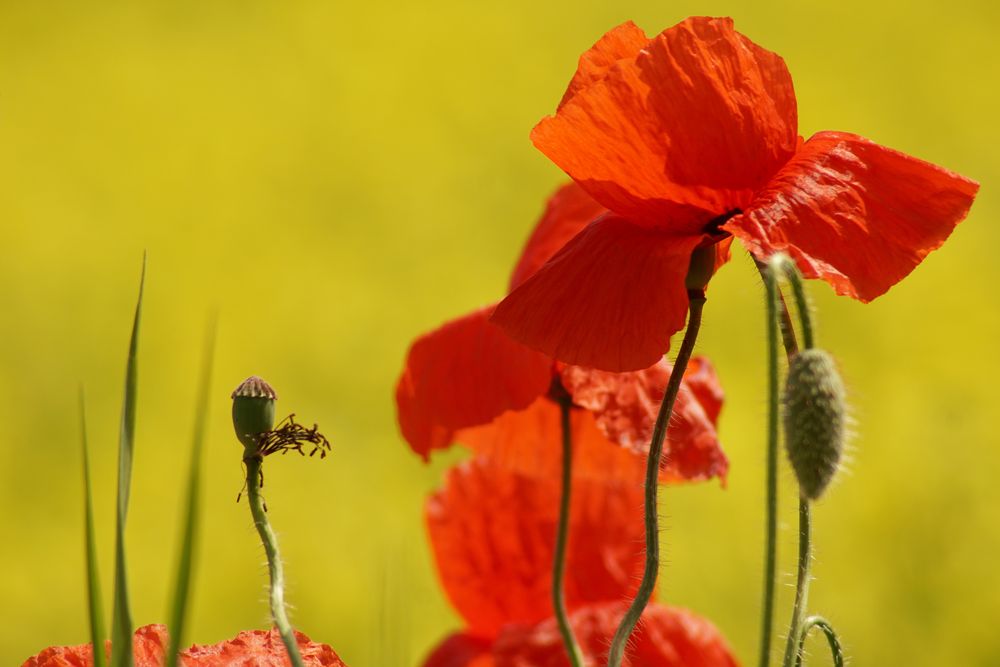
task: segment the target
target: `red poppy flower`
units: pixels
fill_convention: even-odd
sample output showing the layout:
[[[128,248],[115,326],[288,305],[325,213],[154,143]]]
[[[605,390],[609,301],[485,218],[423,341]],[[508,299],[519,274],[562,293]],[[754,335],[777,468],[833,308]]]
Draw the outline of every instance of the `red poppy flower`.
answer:
[[[240,632],[235,639],[212,645],[195,645],[181,652],[180,664],[186,667],[229,667],[233,665],[253,665],[257,667],[289,667],[291,664],[277,629],[268,631],[260,630]],[[162,667],[168,644],[168,632],[164,625],[147,625],[136,630],[133,639],[133,652],[135,667]],[[73,646],[50,647],[25,662],[21,667],[87,667],[93,664],[93,652],[90,644]],[[347,667],[328,645],[313,642],[303,634],[296,632],[297,641],[305,665],[312,667]],[[110,654],[111,644],[109,640],[105,644],[105,654]]]
[[[413,450],[427,459],[433,449],[446,448],[456,441],[503,460],[518,470],[545,474],[559,471],[560,409],[552,392],[566,392],[575,407],[572,418],[576,466],[595,475],[634,474],[641,477],[641,460],[624,454],[611,443],[642,454],[647,450],[658,407],[672,367],[664,360],[640,372],[620,375],[554,363],[551,359],[514,341],[489,320],[491,306],[452,321],[415,341],[410,348],[396,392],[400,428]],[[723,395],[710,363],[700,358],[685,377],[668,435],[668,445],[663,467],[664,481],[701,480],[726,474],[728,463],[719,446],[715,427]],[[530,278],[534,271],[603,209],[573,184],[561,188],[551,199],[545,213],[528,242],[510,280],[513,288]]]
[[[450,635],[429,655],[423,667],[478,667],[568,665],[553,617],[551,597],[551,563],[553,559],[560,485],[557,478],[518,473],[479,456],[450,470],[443,488],[429,499],[425,515],[442,586],[466,624],[464,631]],[[586,479],[574,474],[566,573],[564,588],[573,626],[587,655],[597,659],[606,650],[625,606],[622,601],[633,596],[643,564],[641,510],[644,490],[636,481]],[[643,631],[630,653],[634,665],[734,665],[728,647],[709,623],[686,612],[653,605],[644,614]]]
[[[688,304],[685,285],[693,250],[739,238],[759,260],[781,250],[792,257],[805,277],[825,279],[838,293],[869,302],[910,273],[930,251],[939,247],[968,212],[979,185],[959,175],[849,133],[820,132],[803,142],[798,135],[796,102],[791,79],[783,60],[734,30],[732,19],[695,17],[686,20],[651,39],[630,22],[613,29],[584,54],[556,114],[541,121],[532,132],[533,143],[610,212],[596,218],[499,305],[492,318],[514,338],[561,361],[615,371],[635,370],[650,366],[665,353],[671,335],[683,328]],[[716,267],[726,260],[727,247],[717,248]]]

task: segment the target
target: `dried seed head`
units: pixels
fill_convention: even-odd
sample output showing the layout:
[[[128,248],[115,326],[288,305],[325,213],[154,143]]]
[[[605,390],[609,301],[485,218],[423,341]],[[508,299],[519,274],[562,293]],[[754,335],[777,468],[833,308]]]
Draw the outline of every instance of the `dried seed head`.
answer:
[[[844,448],[846,425],[845,389],[831,356],[823,350],[806,349],[791,358],[784,394],[784,418],[786,451],[798,480],[802,496],[810,500],[817,500],[826,489],[838,469]]]
[[[271,430],[274,424],[276,393],[268,383],[258,376],[251,376],[237,387],[231,395],[233,400],[232,414],[234,427],[237,437],[248,452],[257,449],[257,441],[260,434]]]

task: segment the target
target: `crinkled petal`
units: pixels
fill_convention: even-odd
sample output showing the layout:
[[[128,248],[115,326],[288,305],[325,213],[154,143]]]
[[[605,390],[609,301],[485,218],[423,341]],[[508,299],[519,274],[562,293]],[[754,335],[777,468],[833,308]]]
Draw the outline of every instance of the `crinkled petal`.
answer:
[[[605,77],[609,69],[619,61],[628,58],[634,58],[649,44],[649,39],[642,30],[630,20],[607,32],[589,49],[580,56],[577,69],[560,103],[560,108],[579,92]]]
[[[690,18],[653,38],[636,57],[619,59],[601,79],[576,92],[553,116],[543,119],[531,133],[535,145],[607,208],[634,221],[668,228],[678,233],[696,233],[714,217],[745,206],[793,154],[797,139],[797,112],[791,79],[783,60],[735,31],[731,19]]]
[[[567,244],[545,265],[500,303],[492,317],[510,336],[563,362],[617,372],[643,369],[656,363],[668,349],[670,336],[684,327],[688,305],[685,281],[692,251],[700,242],[701,236],[678,236],[656,229],[635,225],[616,215],[608,214],[593,222]]]
[[[419,338],[412,344],[396,390],[398,417],[401,431],[413,450],[427,459],[432,449],[444,448],[452,443],[455,430],[489,422],[505,411],[524,408],[549,388],[552,375],[552,362],[544,356],[512,340],[498,327],[488,322],[491,306],[452,321],[438,329]]]
[[[444,487],[428,500],[426,516],[432,546],[443,587],[472,634],[492,637],[507,623],[534,623],[552,615],[551,574],[560,492],[559,477],[535,477],[519,474],[475,458],[449,470]],[[642,566],[642,487],[638,484],[574,479],[565,585],[567,603],[570,609],[595,601],[625,599],[634,593]]]
[[[605,208],[599,204],[574,182],[561,186],[550,198],[543,215],[528,240],[511,277],[510,290],[516,288],[540,268],[569,241],[580,232],[591,222],[606,212]]]
[[[686,610],[653,603],[646,608],[632,637],[623,663],[623,667],[736,667],[738,663],[723,636],[709,621]],[[554,618],[532,626],[510,626],[498,637],[494,652],[497,667],[568,667],[569,663]],[[582,608],[571,614],[570,623],[589,664],[605,665],[612,637],[625,610],[625,603],[616,601]]]
[[[707,417],[713,425],[717,425],[724,400],[724,393],[713,365],[707,357],[697,356],[690,359],[689,363],[684,376],[684,384],[696,398]]]
[[[547,397],[541,397],[525,410],[506,412],[488,425],[463,430],[456,433],[455,440],[473,450],[479,456],[494,464],[523,475],[558,479],[561,473],[561,415],[559,406]],[[642,484],[645,461],[632,450],[627,450],[612,442],[599,429],[591,412],[580,408],[573,408],[570,421],[573,449],[573,468],[575,477],[596,480],[615,480]]]
[[[464,633],[456,633],[449,636],[434,649],[423,663],[423,667],[494,667],[495,664],[492,657],[492,640],[478,637]]]
[[[866,302],[878,297],[911,272],[929,252],[939,247],[968,212],[979,187],[977,183],[947,170],[848,133],[822,132],[810,138],[743,215],[733,218],[724,227],[743,241],[752,253],[762,259],[780,250],[792,256],[804,276],[826,280],[837,292]]]
[[[153,624],[136,629],[133,636],[133,658],[135,667],[162,667],[169,639],[166,626],[158,624]],[[92,644],[50,647],[23,663],[22,667],[91,667],[93,663]],[[105,655],[110,656],[111,642],[107,639],[104,643]]]
[[[670,362],[663,360],[650,368],[630,373],[612,373],[573,366],[561,368],[562,384],[573,396],[573,402],[593,412],[599,429],[612,441],[643,455],[648,453],[654,426],[672,369]],[[728,467],[728,461],[719,444],[716,429],[716,421],[721,403],[721,395],[710,397],[707,406],[701,403],[703,391],[693,391],[685,373],[669,422],[661,469],[661,478],[665,481],[700,481],[716,477],[724,480]],[[719,390],[719,383],[710,366],[703,359],[693,359],[692,367],[697,373],[698,390],[708,385]]]
[[[194,645],[181,653],[182,663],[185,667],[231,667],[237,665],[252,665],[256,667],[290,667],[291,663],[279,632],[275,629],[267,630],[242,631],[234,639],[211,645]],[[305,635],[296,631],[294,636],[304,663],[308,667],[346,667],[330,646],[312,641]]]

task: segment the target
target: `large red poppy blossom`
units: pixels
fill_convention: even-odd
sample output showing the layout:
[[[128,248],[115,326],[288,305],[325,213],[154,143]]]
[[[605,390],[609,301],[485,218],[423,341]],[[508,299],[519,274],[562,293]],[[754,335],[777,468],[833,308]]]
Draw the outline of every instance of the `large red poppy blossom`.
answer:
[[[493,307],[487,307],[450,322],[416,340],[410,348],[396,391],[399,424],[412,449],[426,459],[434,449],[446,448],[457,441],[481,453],[501,458],[516,469],[544,474],[559,471],[560,411],[555,391],[570,399],[573,405],[572,427],[576,460],[574,465],[598,475],[627,474],[641,475],[642,462],[613,446],[620,445],[631,452],[645,453],[671,367],[664,359],[637,373],[615,374],[563,365],[515,341],[488,320]],[[686,375],[668,434],[667,452],[663,460],[664,481],[699,480],[724,476],[729,465],[719,446],[715,428],[722,399],[721,387],[709,362],[699,358]],[[570,183],[555,193],[515,268],[510,282],[514,288],[528,278],[603,209],[580,188]]]
[[[556,114],[542,120],[532,131],[532,142],[610,212],[597,217],[499,305],[492,319],[516,339],[563,362],[616,371],[638,370],[654,363],[666,352],[670,336],[684,327],[688,302],[685,282],[694,250],[739,238],[759,260],[781,250],[793,258],[805,277],[825,279],[837,292],[867,302],[879,296],[911,272],[929,252],[939,247],[970,209],[979,185],[957,174],[846,132],[820,132],[803,142],[798,135],[796,100],[785,61],[734,30],[731,18],[690,18],[650,39],[630,21],[613,29],[584,54]],[[719,249],[716,266],[725,260],[725,247]]]
[[[257,667],[290,667],[291,663],[277,630],[242,631],[234,639],[211,645],[194,645],[180,653],[180,664],[186,667],[231,667],[235,665],[253,665]],[[169,640],[166,627],[162,625],[148,625],[136,629],[133,639],[133,653],[135,667],[163,667]],[[51,647],[28,659],[21,667],[88,667],[94,663],[91,643],[77,646]],[[309,667],[347,667],[328,645],[313,642],[303,634],[296,632],[296,639],[305,664]],[[109,640],[105,644],[105,654],[110,655],[111,644]]]
[[[427,658],[423,667],[477,667],[566,665],[565,650],[553,619],[551,576],[560,488],[558,479],[516,472],[480,456],[449,470],[444,486],[427,501],[426,518],[435,560],[443,588],[465,623],[465,629],[446,638]],[[571,619],[585,653],[593,659],[604,656],[626,600],[633,596],[643,564],[641,521],[643,490],[639,482],[581,478],[575,471],[564,588]],[[687,612],[652,605],[643,617],[644,628],[629,653],[633,665],[683,665],[727,667],[735,664],[724,641],[708,622]]]

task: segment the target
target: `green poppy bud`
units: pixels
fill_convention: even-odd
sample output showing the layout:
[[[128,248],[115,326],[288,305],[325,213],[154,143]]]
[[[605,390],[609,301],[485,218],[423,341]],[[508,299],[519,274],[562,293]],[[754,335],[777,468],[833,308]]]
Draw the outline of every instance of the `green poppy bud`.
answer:
[[[233,400],[232,413],[234,427],[237,437],[248,452],[253,452],[258,447],[257,436],[272,429],[274,425],[276,393],[268,383],[258,376],[250,376],[231,395]]]
[[[790,362],[784,396],[784,418],[786,451],[799,483],[802,496],[810,500],[817,500],[826,489],[838,469],[844,448],[846,425],[845,389],[831,356],[823,350],[806,349],[793,356]]]

